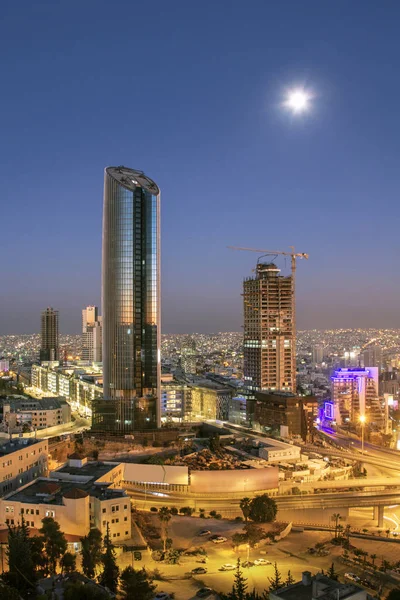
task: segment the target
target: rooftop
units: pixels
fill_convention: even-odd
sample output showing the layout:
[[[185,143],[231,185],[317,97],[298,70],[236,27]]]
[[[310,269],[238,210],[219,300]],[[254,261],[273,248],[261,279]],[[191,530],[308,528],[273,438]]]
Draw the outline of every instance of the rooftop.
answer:
[[[97,480],[119,465],[120,463],[107,463],[95,461],[90,461],[80,466],[71,466],[68,462],[58,469],[52,472],[53,477],[57,478],[57,474],[69,474],[69,475],[85,477],[91,480]],[[80,455],[72,454],[69,459],[77,460],[73,457],[78,456],[80,460]]]
[[[3,400],[3,404],[9,404],[12,410],[16,411],[21,410],[45,410],[58,409],[67,403],[65,397],[46,397],[41,399],[29,398],[13,398],[11,397],[4,401]]]
[[[319,600],[345,600],[360,592],[364,592],[366,598],[366,591],[358,586],[351,583],[347,583],[343,584],[319,573],[312,577],[310,573],[304,572],[302,581],[289,586],[278,589],[273,592],[273,596],[277,596],[283,600],[314,600],[315,597]]]
[[[39,478],[30,484],[11,493],[6,496],[7,500],[17,502],[29,504],[63,505],[63,497],[73,499],[83,498],[87,496],[95,497],[104,500],[127,496],[123,489],[109,489],[110,483],[95,484],[92,480],[84,482],[64,481],[60,481],[53,479]]]
[[[13,438],[5,443],[0,445],[0,456],[4,456],[13,452],[15,452],[27,447],[29,447],[35,444],[41,444],[46,443],[42,440],[38,440],[33,438]]]
[[[124,187],[132,191],[136,189],[137,185],[141,187],[151,194],[155,195],[159,195],[159,189],[155,182],[145,175],[143,171],[133,169],[122,166],[106,168],[106,173]]]

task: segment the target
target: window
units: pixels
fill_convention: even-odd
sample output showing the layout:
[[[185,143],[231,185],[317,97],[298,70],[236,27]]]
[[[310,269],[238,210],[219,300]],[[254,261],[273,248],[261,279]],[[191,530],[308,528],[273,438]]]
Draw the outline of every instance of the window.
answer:
[[[119,511],[119,505],[112,505],[111,510],[113,511],[111,512],[115,512]]]
[[[14,506],[6,506],[6,513],[14,513]]]
[[[119,523],[119,519],[118,518],[114,520],[116,521],[114,522]]]
[[[45,515],[46,517],[50,517],[54,518],[55,516],[55,511],[51,510],[47,510],[45,511]]]
[[[39,515],[39,511],[40,510],[36,509],[36,515]]]
[[[127,517],[125,515],[124,519],[125,523],[127,521]]]
[[[107,526],[106,525],[106,521],[104,519],[103,521],[103,527]]]
[[[31,514],[34,515],[34,509],[31,509]]]
[[[128,531],[125,531],[125,535],[128,535]]]
[[[112,519],[111,523],[114,524],[115,523],[115,519]]]
[[[116,536],[115,532],[113,535],[114,539]]]
[[[128,509],[128,505],[124,505],[124,510],[127,510]]]
[[[102,511],[102,513],[106,513],[106,508],[103,508]]]
[[[35,522],[31,521],[31,527],[34,527],[34,523]]]
[[[23,516],[24,512],[24,510],[22,507],[21,509],[21,513]]]

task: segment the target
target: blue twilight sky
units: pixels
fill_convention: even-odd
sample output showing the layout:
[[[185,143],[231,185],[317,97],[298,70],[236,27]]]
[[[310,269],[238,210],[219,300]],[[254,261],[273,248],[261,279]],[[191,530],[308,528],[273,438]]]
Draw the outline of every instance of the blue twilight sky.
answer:
[[[113,0],[2,0],[0,20],[1,89],[0,100],[0,204],[1,234],[0,334],[39,332],[40,310],[49,305],[59,309],[62,332],[79,332],[82,306],[100,302],[102,188],[104,166],[122,164],[145,171],[162,189],[162,266],[163,332],[179,332],[240,330],[242,318],[241,278],[250,274],[258,255],[225,249],[228,244],[285,250],[291,245],[311,256],[298,264],[298,324],[300,328],[354,327],[400,327],[399,301],[400,81],[400,3],[395,0],[336,0],[330,3],[319,0],[202,0]],[[279,106],[287,88],[303,84],[315,95],[311,113],[296,119]]]

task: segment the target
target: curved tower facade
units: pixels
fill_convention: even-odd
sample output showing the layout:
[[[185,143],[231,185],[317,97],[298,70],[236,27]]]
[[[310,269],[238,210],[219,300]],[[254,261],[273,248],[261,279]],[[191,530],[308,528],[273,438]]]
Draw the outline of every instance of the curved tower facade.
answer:
[[[103,216],[102,261],[103,366],[103,379],[104,399],[95,405],[93,417],[93,427],[100,430],[124,433],[136,430],[157,428],[160,424],[160,197],[158,186],[142,172],[121,166],[105,168]]]

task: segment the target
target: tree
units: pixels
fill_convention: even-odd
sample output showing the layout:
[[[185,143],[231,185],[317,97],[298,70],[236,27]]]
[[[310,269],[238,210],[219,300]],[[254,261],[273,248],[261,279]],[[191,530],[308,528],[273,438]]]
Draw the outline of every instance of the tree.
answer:
[[[161,524],[161,537],[163,541],[163,547],[164,553],[166,550],[166,542],[168,530],[168,522],[169,522],[171,518],[171,514],[169,509],[165,506],[162,506],[158,512],[158,516],[160,520]]]
[[[0,582],[0,598],[3,600],[21,600],[21,597],[19,592],[14,588],[5,584],[6,583]]]
[[[60,558],[67,550],[67,542],[63,533],[60,529],[59,523],[55,521],[52,517],[45,517],[42,521],[42,526],[39,531],[43,535],[44,541],[44,547],[49,567],[51,573],[55,573],[57,562]]]
[[[101,558],[101,561],[103,565],[103,570],[100,576],[100,583],[114,593],[117,591],[118,585],[119,569],[117,565],[114,546],[111,541],[109,526],[107,522],[107,528],[103,543],[104,551]]]
[[[338,581],[338,575],[334,567],[334,561],[333,563],[332,561],[331,566],[328,571],[327,574],[329,578],[335,581]]]
[[[247,580],[243,575],[242,571],[240,567],[240,558],[237,561],[236,574],[235,572],[234,582],[230,596],[230,600],[246,600]]]
[[[372,561],[372,565],[374,569],[375,567],[375,561],[377,557],[377,555],[375,554],[371,554],[370,557]]]
[[[389,538],[391,531],[392,530],[388,529],[386,531],[385,529],[386,537]]]
[[[251,501],[250,511],[249,515],[252,520],[256,522],[271,522],[275,520],[277,512],[277,506],[275,501],[266,494],[262,494],[262,495],[254,497]]]
[[[335,540],[337,538],[338,532],[338,525],[340,520],[342,520],[342,516],[338,513],[334,513],[330,519],[334,521]]]
[[[140,570],[135,570],[130,566],[129,566],[123,570],[120,577],[121,581],[120,588],[124,599],[129,600],[132,598],[137,598],[143,600],[151,600],[154,596],[154,592],[157,586],[153,583],[153,579],[149,576],[144,568]]]
[[[274,574],[272,578],[269,578],[270,584],[269,590],[276,590],[283,586],[282,576],[279,570],[278,569],[276,561],[274,564]]]
[[[291,585],[295,583],[295,580],[293,576],[292,575],[290,570],[288,570],[288,573],[287,578],[285,582],[286,587],[287,586]]]
[[[259,527],[253,523],[248,523],[244,528],[247,534],[249,543],[251,547],[253,547],[263,539],[265,538],[265,532]]]
[[[76,556],[70,552],[66,552],[62,557],[60,563],[62,573],[70,573],[76,570]]]
[[[88,535],[82,538],[81,537],[82,551],[82,569],[84,573],[88,578],[93,579],[95,576],[97,565],[101,564],[102,556],[102,539],[101,532],[97,529],[91,529]]]
[[[89,585],[78,581],[79,582],[71,583],[67,584],[64,591],[64,600],[104,600],[109,598],[109,594],[94,585]]]
[[[34,536],[30,538],[31,551],[31,555],[35,570],[40,570],[43,574],[48,575],[47,565],[47,561],[46,557],[44,553],[44,538],[41,536]]]
[[[245,522],[247,523],[250,512],[251,506],[251,502],[250,498],[246,497],[240,500],[240,507],[242,511]]]
[[[27,590],[33,590],[36,586],[35,581],[36,577],[35,568],[32,558],[31,549],[31,545],[29,537],[29,531],[23,516],[21,522],[16,525],[8,526],[8,546],[7,553],[9,570],[5,578],[10,585],[18,590],[24,595]]]
[[[393,588],[389,593],[386,599],[387,600],[400,600],[400,588]]]
[[[248,540],[248,534],[246,533],[236,533],[232,535],[232,543],[234,547],[235,548],[236,548],[240,545],[246,543]]]

